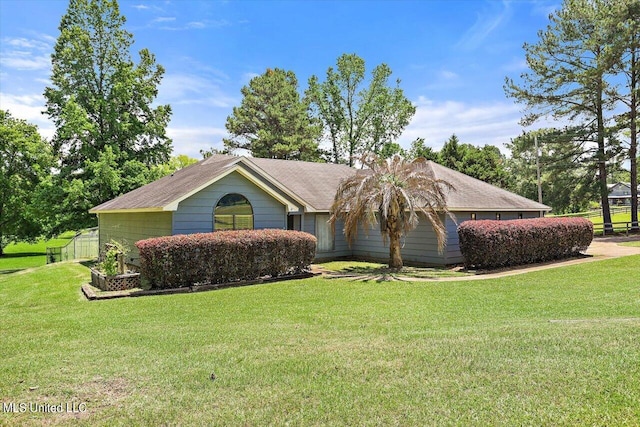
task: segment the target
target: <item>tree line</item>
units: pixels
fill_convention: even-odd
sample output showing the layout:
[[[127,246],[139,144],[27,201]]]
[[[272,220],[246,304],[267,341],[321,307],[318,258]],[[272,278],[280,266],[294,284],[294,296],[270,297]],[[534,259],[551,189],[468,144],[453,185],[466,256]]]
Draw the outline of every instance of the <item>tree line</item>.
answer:
[[[545,117],[566,118],[569,126],[526,133],[510,141],[511,158],[504,156],[496,146],[475,147],[452,136],[437,153],[420,137],[404,150],[396,141],[415,113],[415,106],[408,100],[387,64],[378,64],[368,75],[364,60],[355,54],[342,54],[322,78],[312,75],[301,93],[295,72],[271,67],[242,88],[243,99],[227,119],[223,153],[233,153],[243,149],[257,157],[342,163],[352,165],[365,154],[373,153],[386,159],[397,153],[409,159],[422,157],[533,199],[535,158],[542,166],[543,200],[558,212],[581,210],[594,196],[599,197],[608,220],[607,179],[619,171],[620,160],[630,160],[635,222],[637,218],[637,160],[640,17],[640,0],[565,0],[535,44],[524,45],[529,70],[516,79],[506,78],[505,93],[525,106],[524,126]],[[61,21],[52,59],[51,84],[45,90],[45,113],[57,127],[51,141],[44,140],[33,125],[12,117],[8,110],[0,113],[0,255],[7,242],[84,228],[97,223],[87,210],[195,161],[184,156],[171,157],[172,142],[165,132],[171,116],[170,105],[153,105],[165,70],[147,49],[139,50],[137,61],[130,55],[134,35],[127,31],[116,0],[71,0]],[[539,141],[540,151],[535,153],[534,138]],[[202,151],[203,157],[217,150]]]

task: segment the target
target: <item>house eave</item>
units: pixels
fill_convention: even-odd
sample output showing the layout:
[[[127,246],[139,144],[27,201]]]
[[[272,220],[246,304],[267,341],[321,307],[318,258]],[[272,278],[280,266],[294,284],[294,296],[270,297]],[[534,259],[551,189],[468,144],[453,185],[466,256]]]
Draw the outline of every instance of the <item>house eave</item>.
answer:
[[[535,208],[531,207],[525,208],[511,208],[489,207],[484,207],[480,208],[476,207],[449,207],[450,212],[541,212],[539,211],[550,212],[552,209],[549,207],[545,207]]]
[[[164,212],[168,210],[163,207],[145,207],[143,208],[139,208],[117,209],[90,209],[88,213],[95,214],[104,214],[125,213],[135,213],[158,212]]]

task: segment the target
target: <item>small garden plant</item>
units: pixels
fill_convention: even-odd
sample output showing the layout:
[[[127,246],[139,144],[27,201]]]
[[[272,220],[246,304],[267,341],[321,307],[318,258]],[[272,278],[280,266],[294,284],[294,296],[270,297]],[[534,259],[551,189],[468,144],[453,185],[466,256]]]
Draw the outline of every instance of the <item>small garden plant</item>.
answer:
[[[109,276],[113,276],[125,273],[124,258],[127,252],[127,251],[124,245],[112,239],[111,242],[105,245],[105,252],[103,261],[98,265],[98,269],[106,275]]]

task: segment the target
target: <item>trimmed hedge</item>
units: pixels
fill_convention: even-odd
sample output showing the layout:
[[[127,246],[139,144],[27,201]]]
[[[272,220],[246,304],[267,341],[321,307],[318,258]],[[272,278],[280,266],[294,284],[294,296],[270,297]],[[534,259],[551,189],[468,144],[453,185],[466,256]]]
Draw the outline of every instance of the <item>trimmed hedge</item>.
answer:
[[[466,268],[492,268],[534,263],[570,257],[586,250],[589,246],[593,238],[593,224],[589,220],[582,218],[535,218],[503,221],[491,220],[466,221],[459,225],[458,230],[460,248]]]
[[[243,230],[171,236],[147,239],[135,242],[140,254],[140,271],[143,277],[149,281],[154,288],[175,288],[200,283],[214,284],[256,279],[267,276],[274,277],[306,271],[315,257],[317,239],[312,235],[304,232],[272,229],[262,230]]]

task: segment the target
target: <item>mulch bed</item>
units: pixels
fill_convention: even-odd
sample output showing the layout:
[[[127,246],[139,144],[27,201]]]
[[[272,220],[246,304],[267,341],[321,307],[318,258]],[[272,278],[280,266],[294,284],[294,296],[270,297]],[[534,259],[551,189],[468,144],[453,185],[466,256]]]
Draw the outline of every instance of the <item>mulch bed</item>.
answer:
[[[229,288],[284,281],[309,278],[319,275],[319,273],[309,272],[293,275],[274,277],[266,277],[254,280],[242,281],[218,284],[196,284],[185,287],[165,289],[151,289],[147,290],[141,289],[131,289],[119,291],[103,291],[87,283],[81,286],[81,290],[84,296],[91,301],[130,297],[134,297],[188,293],[208,291]]]

